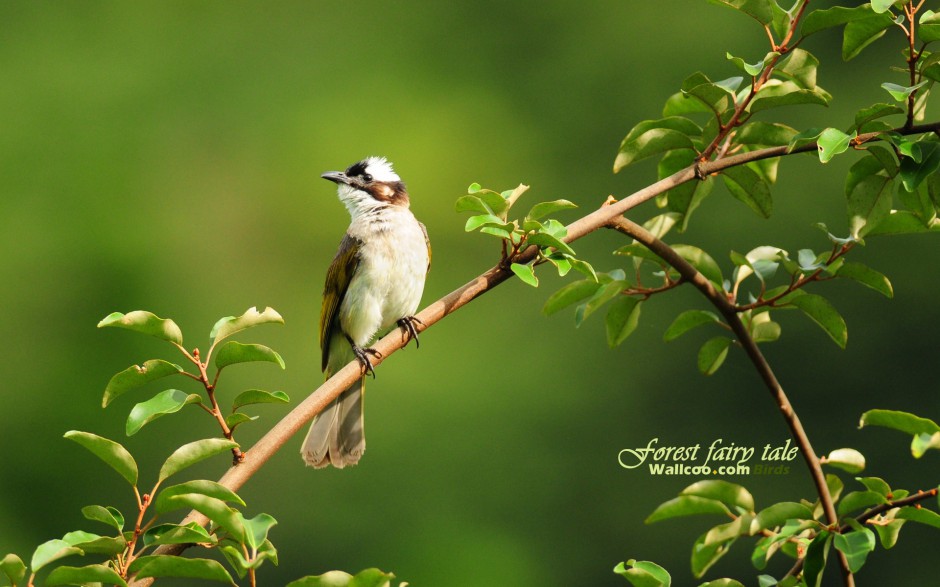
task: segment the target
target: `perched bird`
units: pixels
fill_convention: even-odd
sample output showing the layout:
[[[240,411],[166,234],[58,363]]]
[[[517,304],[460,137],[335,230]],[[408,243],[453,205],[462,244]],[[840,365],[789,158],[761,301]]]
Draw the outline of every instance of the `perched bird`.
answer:
[[[363,399],[365,374],[374,372],[370,356],[377,356],[377,351],[367,347],[376,336],[396,323],[417,340],[415,312],[422,296],[426,275],[430,268],[431,250],[425,226],[417,220],[409,209],[409,197],[404,184],[385,158],[371,157],[351,165],[345,172],[325,172],[322,177],[337,184],[338,197],[350,212],[351,222],[327,273],[320,319],[320,342],[322,353],[322,366],[327,379],[355,358],[363,366],[363,376],[314,418],[300,451],[306,464],[319,469],[330,465],[340,468],[358,463],[365,449],[363,422]]]

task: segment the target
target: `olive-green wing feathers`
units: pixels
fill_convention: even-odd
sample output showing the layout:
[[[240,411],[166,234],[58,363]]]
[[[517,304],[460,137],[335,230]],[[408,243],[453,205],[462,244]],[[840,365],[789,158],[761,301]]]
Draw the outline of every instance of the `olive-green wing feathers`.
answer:
[[[338,312],[351,280],[359,264],[359,252],[362,245],[361,241],[346,234],[341,242],[338,250],[328,270],[323,295],[320,322],[320,343],[322,355],[322,371],[327,368],[329,346],[332,330],[336,325]]]
[[[428,263],[427,272],[429,272],[431,267],[431,260],[432,256],[431,245],[426,227],[424,224],[419,221],[418,223],[424,235],[426,243],[428,255]]]

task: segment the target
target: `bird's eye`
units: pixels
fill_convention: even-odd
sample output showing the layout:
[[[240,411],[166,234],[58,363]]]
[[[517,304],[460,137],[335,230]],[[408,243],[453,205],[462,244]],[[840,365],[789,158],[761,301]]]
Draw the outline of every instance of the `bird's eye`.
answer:
[[[371,182],[373,179],[372,175],[371,175],[367,173],[363,173],[361,177],[366,182]]]

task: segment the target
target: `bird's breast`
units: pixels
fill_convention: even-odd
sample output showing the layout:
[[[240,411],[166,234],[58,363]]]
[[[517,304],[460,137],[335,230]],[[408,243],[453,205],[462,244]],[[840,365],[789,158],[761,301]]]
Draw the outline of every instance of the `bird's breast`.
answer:
[[[352,323],[371,322],[377,330],[387,329],[401,318],[415,313],[422,296],[429,260],[427,246],[423,230],[410,211],[402,208],[401,212],[382,219],[381,223],[368,226],[350,226],[350,234],[361,240],[362,246],[359,255],[359,267],[352,279],[341,309],[341,318],[351,326],[350,330],[357,330]]]

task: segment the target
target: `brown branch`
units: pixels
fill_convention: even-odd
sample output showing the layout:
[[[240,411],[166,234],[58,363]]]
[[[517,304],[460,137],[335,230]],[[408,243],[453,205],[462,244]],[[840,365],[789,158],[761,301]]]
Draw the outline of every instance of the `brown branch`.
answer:
[[[687,281],[696,287],[716,308],[726,320],[774,399],[808,467],[829,525],[838,525],[838,515],[818,458],[808,437],[782,386],[777,379],[771,367],[741,320],[735,307],[721,291],[672,248],[643,227],[621,216],[611,220],[609,226],[635,239],[672,266]],[[840,552],[846,585],[855,585],[844,554]]]
[[[352,361],[308,396],[273,427],[245,454],[245,460],[231,467],[219,481],[224,487],[237,491],[296,433],[343,391],[363,375],[358,361]],[[768,148],[731,155],[720,160],[697,163],[642,189],[611,205],[602,207],[568,225],[564,242],[570,243],[609,224],[612,220],[638,205],[686,182],[703,178],[727,168],[758,160],[817,150],[815,144],[809,144],[789,151],[786,146]],[[415,325],[418,332],[424,331],[435,323],[513,276],[507,261],[493,267],[466,284],[428,306],[417,315],[419,322]],[[374,366],[378,366],[392,354],[404,346],[409,339],[396,329],[380,340],[373,347],[382,354],[372,360]],[[894,130],[901,134],[915,134],[940,131],[940,122]],[[537,256],[537,247],[531,247],[515,257],[514,262],[527,263]],[[178,554],[185,550],[185,545],[160,546],[154,554]],[[192,511],[182,523],[195,521],[204,525],[209,521],[201,514]],[[131,587],[147,587],[154,581],[148,578],[133,582]],[[876,139],[879,133],[866,133],[858,137],[864,140]]]

